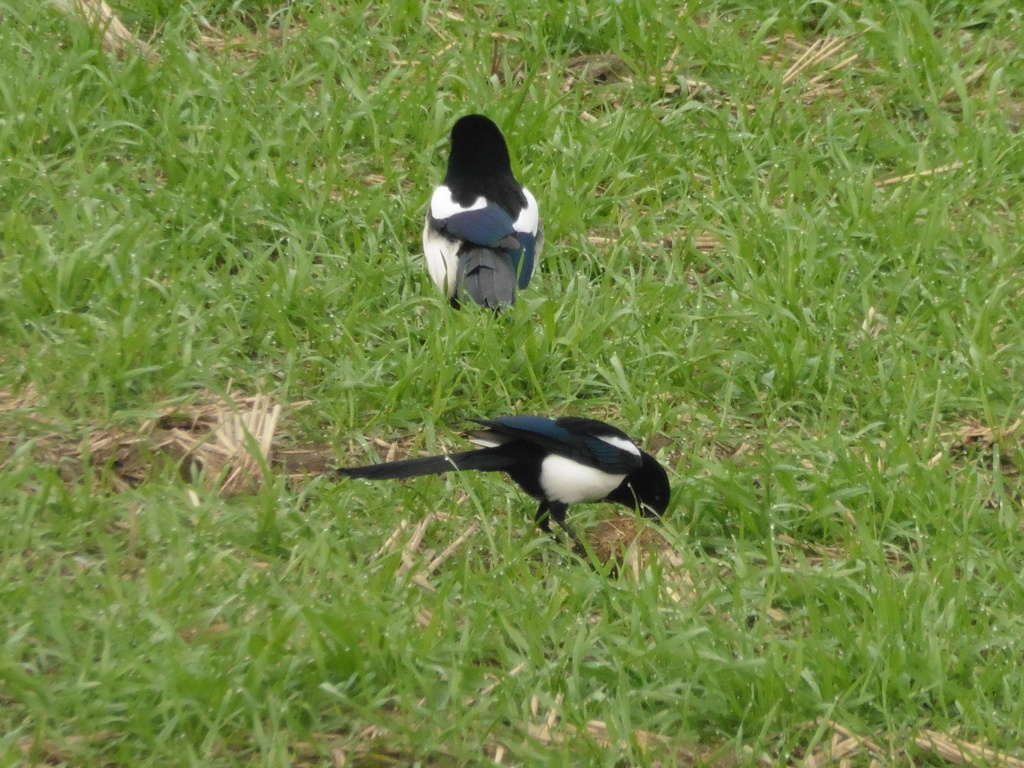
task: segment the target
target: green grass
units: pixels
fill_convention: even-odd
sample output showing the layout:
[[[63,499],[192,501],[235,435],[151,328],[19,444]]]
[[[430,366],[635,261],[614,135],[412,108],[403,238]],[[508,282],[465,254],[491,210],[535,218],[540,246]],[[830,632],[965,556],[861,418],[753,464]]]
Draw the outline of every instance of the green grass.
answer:
[[[158,61],[104,53],[92,31],[49,5],[0,2],[0,609],[0,765],[331,765],[335,748],[356,765],[487,765],[500,748],[504,765],[669,765],[686,749],[709,761],[797,760],[830,740],[829,720],[881,744],[891,763],[946,764],[912,740],[928,729],[1024,757],[1024,537],[1021,483],[1024,394],[1024,140],[1024,19],[1016,2],[654,2],[474,5],[463,3],[133,3],[122,19],[158,50]],[[231,389],[286,403],[285,441],[334,443],[339,463],[382,452],[373,440],[400,440],[412,452],[452,448],[467,417],[517,413],[596,415],[633,434],[668,465],[675,492],[663,529],[694,588],[680,600],[679,570],[654,559],[637,578],[599,573],[531,526],[532,503],[498,476],[461,475],[382,484],[271,474],[256,493],[224,499],[156,454],[145,482],[115,493],[117,468],[57,467],[39,447],[55,433],[74,447],[102,428],[135,429],[164,406]],[[512,312],[451,311],[430,286],[418,247],[424,207],[444,168],[446,133],[459,115],[484,110],[506,130],[519,176],[540,199],[547,238],[539,273]],[[481,527],[420,588],[401,569],[401,546],[379,552],[394,529],[436,513],[422,549],[437,555],[474,522]],[[832,35],[846,46],[786,84],[783,75],[807,45]],[[579,73],[579,55],[616,55],[625,65],[598,83]],[[584,732],[588,720],[603,720],[618,747],[603,746]],[[572,513],[584,530],[611,511],[593,504]],[[992,428],[994,444],[957,436],[968,423]],[[692,239],[706,231],[721,245],[700,251]],[[666,737],[644,751],[638,731]],[[552,739],[536,733],[553,708]]]

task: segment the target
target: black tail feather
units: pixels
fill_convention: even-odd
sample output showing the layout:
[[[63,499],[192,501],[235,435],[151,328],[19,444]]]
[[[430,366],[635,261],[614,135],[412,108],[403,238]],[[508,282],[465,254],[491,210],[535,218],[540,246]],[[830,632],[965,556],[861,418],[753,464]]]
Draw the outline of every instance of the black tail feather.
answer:
[[[339,474],[352,477],[374,480],[407,478],[442,473],[457,470],[508,471],[516,462],[500,447],[429,457],[409,459],[386,463],[357,467],[336,469]]]
[[[460,293],[468,294],[473,301],[482,306],[495,309],[515,304],[517,278],[508,255],[500,250],[478,247],[465,250],[459,254],[458,282]]]

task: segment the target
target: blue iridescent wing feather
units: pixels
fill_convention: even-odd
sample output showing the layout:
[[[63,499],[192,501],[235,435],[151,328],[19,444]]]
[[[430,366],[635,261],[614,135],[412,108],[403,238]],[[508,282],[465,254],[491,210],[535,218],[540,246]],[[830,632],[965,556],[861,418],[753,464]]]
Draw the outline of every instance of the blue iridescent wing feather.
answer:
[[[512,266],[518,277],[518,285],[519,289],[525,289],[530,281],[534,267],[536,238],[533,234],[516,231],[515,236],[522,248],[512,255]]]
[[[587,434],[579,429],[571,430],[553,420],[541,416],[501,416],[490,420],[473,420],[488,427],[496,433],[511,438],[534,443],[546,450],[613,474],[628,474],[640,465],[640,457],[613,445],[592,434]]]
[[[513,222],[507,213],[498,206],[489,204],[483,208],[456,213],[444,219],[431,218],[431,224],[440,231],[455,239],[486,247],[511,249],[518,248],[517,233],[513,226]]]

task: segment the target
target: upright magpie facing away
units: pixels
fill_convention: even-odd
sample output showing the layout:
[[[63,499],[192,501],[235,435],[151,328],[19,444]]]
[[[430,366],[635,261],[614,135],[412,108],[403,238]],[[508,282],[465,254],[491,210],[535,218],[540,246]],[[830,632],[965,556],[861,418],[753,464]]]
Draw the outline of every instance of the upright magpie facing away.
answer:
[[[374,480],[402,478],[442,473],[453,470],[504,471],[526,492],[540,501],[535,519],[543,531],[550,531],[549,516],[578,544],[578,539],[565,519],[569,504],[580,502],[609,501],[640,509],[646,517],[661,517],[669,504],[670,488],[667,473],[654,457],[640,450],[625,433],[603,422],[587,418],[567,417],[552,419],[536,416],[505,416],[487,420],[471,420],[486,427],[471,433],[471,441],[480,446],[479,450],[337,470],[343,475]]]
[[[424,250],[431,279],[456,307],[465,295],[478,304],[495,309],[515,303],[516,288],[524,289],[529,282],[542,245],[543,238],[537,203],[532,194],[515,180],[506,141],[497,125],[485,116],[473,114],[460,118],[452,128],[450,153],[445,180],[432,194],[423,235]]]

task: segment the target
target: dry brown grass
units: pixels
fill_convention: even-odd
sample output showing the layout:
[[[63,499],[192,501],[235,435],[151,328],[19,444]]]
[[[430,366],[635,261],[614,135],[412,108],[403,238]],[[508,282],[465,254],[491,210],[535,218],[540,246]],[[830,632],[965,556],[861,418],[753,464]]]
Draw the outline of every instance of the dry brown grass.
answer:
[[[806,44],[789,35],[773,40],[776,48],[769,61],[789,60],[781,82],[783,89],[798,84],[804,102],[809,103],[824,94],[840,95],[841,91],[840,85],[835,78],[837,73],[855,63],[859,59],[857,54],[844,55],[849,41],[833,36],[826,36]],[[821,70],[813,76],[805,77],[815,70]]]
[[[136,424],[107,427],[94,426],[70,431],[58,429],[39,414],[36,392],[29,390],[21,393],[0,392],[0,412],[10,416],[0,423],[0,446],[7,446],[4,466],[24,461],[55,468],[66,483],[81,482],[85,472],[93,472],[96,487],[118,492],[137,486],[169,461],[175,464],[186,481],[200,482],[226,496],[255,493],[271,473],[283,470],[291,478],[328,473],[335,462],[332,446],[324,444],[297,445],[281,432],[284,408],[265,395],[218,395],[206,392],[187,404],[160,406],[153,417]],[[289,408],[295,410],[307,403],[292,403]]]
[[[932,765],[945,763],[951,765],[984,766],[991,768],[1024,768],[1024,761],[950,734],[929,730],[916,732],[878,733],[859,733],[836,722],[828,720],[818,720],[803,724],[804,728],[832,732],[816,748],[788,764],[806,768],[823,768],[827,766],[844,766],[861,765],[877,768],[886,765],[920,765],[924,761]],[[765,764],[779,764],[766,758]]]
[[[928,463],[930,467],[936,467],[947,454],[955,460],[964,461],[981,459],[993,466],[998,463],[1003,476],[1016,476],[1020,474],[1015,458],[1017,452],[1024,450],[1024,419],[1019,418],[1005,427],[988,425],[975,417],[965,417],[959,425],[947,433],[944,442],[948,447],[932,456]]]
[[[102,35],[102,45],[122,58],[135,50],[148,59],[155,62],[157,56],[156,50],[138,38],[123,24],[110,6],[103,0],[53,0],[53,4],[62,11],[82,21]]]
[[[705,766],[709,768],[725,768],[754,761],[763,766],[791,766],[798,768],[853,767],[880,768],[887,765],[951,765],[994,768],[1024,768],[1023,760],[948,733],[926,730],[916,732],[860,733],[837,722],[826,720],[812,721],[797,727],[823,732],[818,745],[809,751],[783,755],[737,753],[731,745],[688,743],[660,734],[638,729],[614,737],[606,722],[590,719],[582,729],[586,737],[597,745],[623,751],[631,746],[648,755],[652,766]],[[353,734],[315,734],[315,741],[297,742],[292,748],[296,756],[308,759],[318,754],[330,754],[335,766],[377,766],[383,764],[402,764],[424,757],[397,748],[388,728],[373,724]],[[558,693],[546,707],[538,694],[530,698],[530,721],[525,723],[526,735],[536,743],[553,748],[579,736],[581,729],[560,719],[562,695]],[[484,748],[485,755],[498,766],[518,762],[516,744],[512,739],[490,741]],[[494,681],[481,695],[518,674],[520,665]],[[452,755],[437,754],[424,765],[444,765]]]
[[[613,736],[606,722],[590,719],[582,729],[585,736],[599,746],[625,751],[630,745],[651,757],[651,766],[704,766],[708,768],[727,768],[753,760],[763,766],[791,766],[798,768],[852,767],[881,768],[888,765],[951,765],[981,768],[1024,768],[1023,760],[952,734],[927,729],[918,732],[860,733],[835,721],[821,719],[797,727],[822,732],[823,737],[814,749],[785,756],[764,754],[739,754],[730,746],[687,743],[637,728],[627,735]],[[292,742],[290,749],[296,766],[331,765],[337,768],[372,767],[413,763],[430,766],[451,765],[456,757],[442,748],[429,757],[404,748],[387,726],[373,724],[351,733],[313,733],[308,740]],[[60,740],[25,737],[16,743],[22,754],[35,756],[38,765],[70,765],[98,744],[123,738],[123,733],[108,730],[85,736],[71,735]],[[524,724],[525,735],[534,742],[554,749],[570,739],[578,737],[581,729],[560,720],[561,693],[546,708],[537,694],[530,699],[530,720]],[[484,755],[497,766],[517,762],[517,740],[492,740],[483,747]],[[494,680],[479,693],[482,698],[524,669],[522,664]]]
[[[707,232],[694,234],[682,231],[663,236],[660,241],[643,241],[644,246],[653,249],[662,248],[668,250],[682,243],[691,242],[696,249],[703,252],[710,252],[718,249],[723,244],[717,237]],[[606,246],[618,242],[619,236],[613,232],[610,236],[595,234],[588,235],[588,242],[595,246]]]

